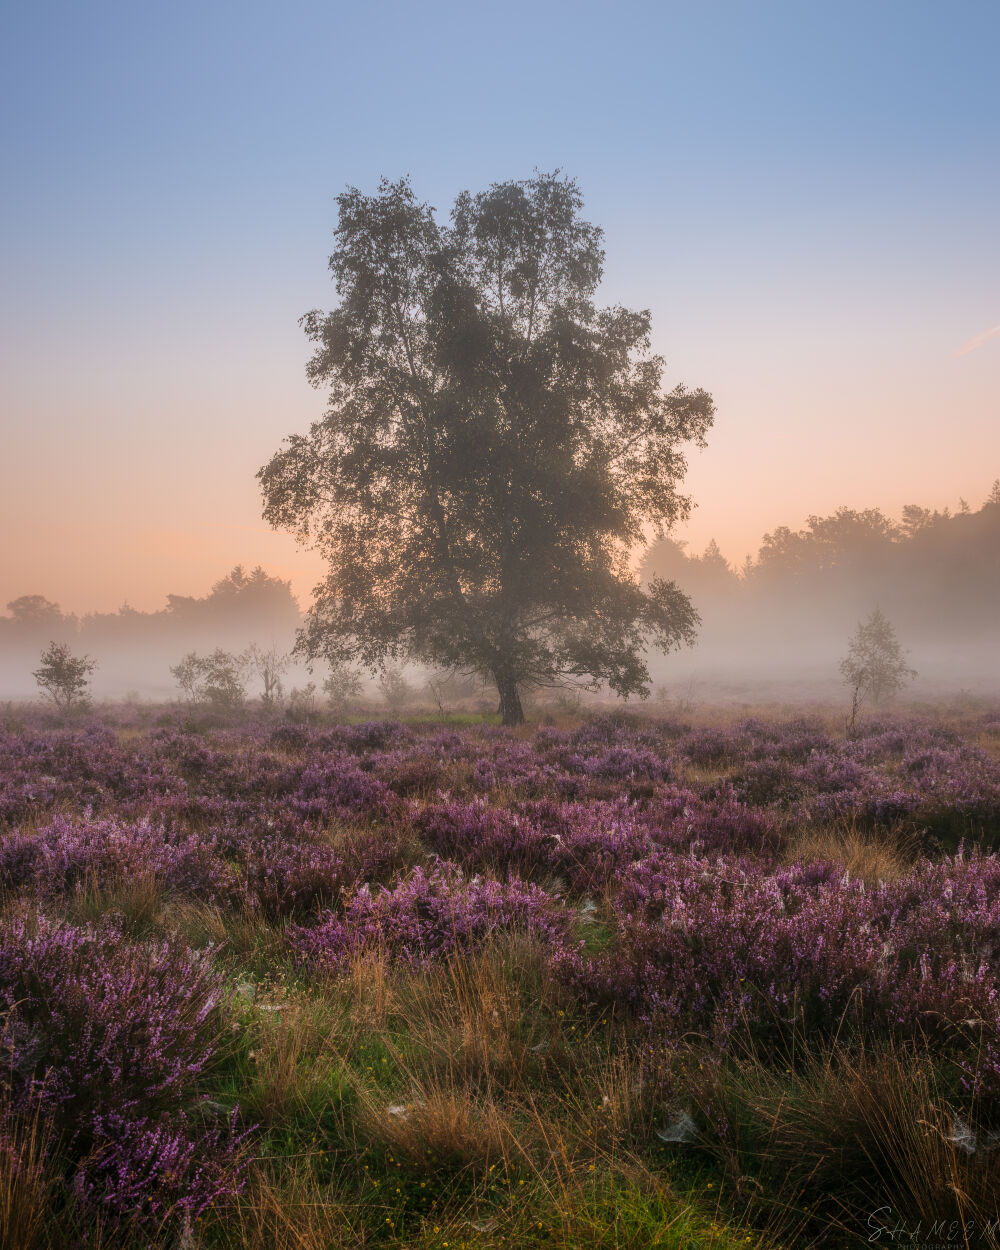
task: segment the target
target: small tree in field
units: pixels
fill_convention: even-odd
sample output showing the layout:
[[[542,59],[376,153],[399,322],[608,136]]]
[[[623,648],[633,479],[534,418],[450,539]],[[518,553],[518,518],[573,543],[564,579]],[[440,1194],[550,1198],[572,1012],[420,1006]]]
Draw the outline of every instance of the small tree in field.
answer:
[[[290,657],[281,652],[274,642],[269,648],[264,648],[253,642],[245,654],[245,659],[250,668],[254,670],[263,684],[262,701],[265,707],[271,708],[280,702],[283,690],[281,677],[289,667]]]
[[[88,656],[76,657],[72,655],[68,644],[52,642],[41,655],[41,666],[32,673],[38,685],[45,695],[61,710],[86,706],[89,702],[88,686],[90,676],[97,667],[97,662]]]
[[[330,665],[330,671],[323,684],[323,689],[327,696],[331,710],[338,715],[344,715],[349,711],[352,704],[360,697],[362,690],[362,678],[358,670],[347,664],[335,663]]]
[[[186,655],[181,662],[170,670],[187,697],[194,702],[206,703],[219,708],[235,708],[243,706],[246,696],[244,681],[248,658],[242,654],[234,654],[218,648],[208,656],[199,656],[195,651]]]
[[[841,663],[841,672],[845,681],[852,689],[852,705],[849,728],[852,733],[855,728],[858,713],[863,703],[869,699],[876,704],[897,693],[917,673],[906,662],[892,625],[877,607],[867,620],[859,624],[850,642],[848,655]]]
[[[400,715],[406,704],[412,701],[415,691],[400,668],[386,667],[379,677],[377,682],[378,688],[391,713],[396,716]]]
[[[308,722],[314,720],[318,711],[317,704],[315,683],[310,682],[301,688],[294,687],[289,693],[286,717],[293,722]]]

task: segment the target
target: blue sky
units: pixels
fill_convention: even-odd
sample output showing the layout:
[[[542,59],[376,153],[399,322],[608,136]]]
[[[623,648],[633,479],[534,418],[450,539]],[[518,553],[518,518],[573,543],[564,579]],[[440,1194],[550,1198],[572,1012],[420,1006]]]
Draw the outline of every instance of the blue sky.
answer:
[[[605,300],[652,308],[656,343],[677,378],[714,391],[720,412],[708,451],[694,455],[688,484],[700,508],[685,531],[696,548],[713,535],[737,561],[772,527],[838,506],[978,503],[1000,471],[1000,339],[956,359],[953,350],[1000,320],[1000,250],[997,245],[1000,6],[993,3],[442,4],[53,4],[42,1],[7,10],[0,41],[4,177],[0,196],[3,377],[0,524],[18,539],[0,558],[0,600],[37,590],[76,608],[159,605],[167,591],[199,594],[236,559],[269,564],[305,591],[319,569],[289,539],[264,532],[253,474],[284,437],[320,414],[323,399],[305,385],[300,313],[334,299],[326,270],[337,191],[408,171],[419,194],[446,211],[456,191],[559,166],[580,180],[588,216],[606,229]]]

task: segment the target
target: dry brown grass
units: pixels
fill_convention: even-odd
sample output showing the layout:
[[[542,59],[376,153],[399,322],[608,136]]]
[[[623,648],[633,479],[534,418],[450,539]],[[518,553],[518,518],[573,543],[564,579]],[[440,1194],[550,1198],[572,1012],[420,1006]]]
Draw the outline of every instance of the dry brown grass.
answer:
[[[213,904],[174,898],[165,905],[160,917],[160,923],[163,928],[178,935],[191,946],[197,949],[214,948],[235,973],[261,968],[284,968],[288,961],[288,951],[282,928],[248,908],[221,908]]]
[[[992,730],[988,732],[981,732],[974,740],[977,745],[995,759],[1000,761],[1000,731],[996,730]]]
[[[491,1166],[510,1158],[518,1140],[517,1109],[507,1098],[489,1093],[476,1095],[433,1078],[412,1074],[406,1103],[395,1104],[367,1086],[359,1084],[353,1120],[360,1140],[370,1145],[382,1147],[413,1165],[427,1164],[435,1169],[445,1168],[452,1173],[467,1170],[481,1177]]]
[[[66,919],[75,924],[99,923],[105,916],[113,915],[119,918],[130,933],[145,934],[158,923],[163,909],[164,897],[160,883],[153,873],[144,873],[134,877],[123,879],[113,885],[101,885],[90,875],[66,898],[63,906]]]
[[[758,1189],[746,1196],[760,1211],[780,1202],[790,1211],[808,1212],[811,1224],[865,1240],[873,1230],[872,1220],[926,1229],[940,1220],[975,1232],[976,1244],[996,1247],[998,1240],[984,1231],[985,1224],[1000,1217],[1000,1155],[989,1141],[977,1140],[953,1105],[948,1091],[929,1057],[910,1047],[884,1043],[853,1051],[837,1045],[822,1051],[814,1048],[789,1072],[752,1053],[700,1071],[693,1085],[696,1103],[726,1117],[726,1131],[711,1139],[737,1191],[752,1174]]]
[[[253,1169],[241,1200],[226,1216],[225,1243],[253,1250],[350,1250],[373,1243],[375,1230],[368,1227],[368,1212],[353,1201],[346,1189],[341,1190],[333,1183],[320,1187],[307,1159],[289,1160],[278,1157]]]
[[[50,1220],[52,1189],[52,1180],[47,1171],[47,1159],[51,1142],[48,1128],[37,1112],[33,1115],[22,1117],[4,1114],[2,1135],[0,1139],[0,1247],[4,1250],[38,1250],[48,1243],[47,1232]]]
[[[393,1080],[388,1087],[377,1070],[370,1078],[355,1066],[352,1074],[355,1129],[365,1141],[419,1162],[429,1155],[477,1173],[492,1166],[529,1168],[540,1177],[552,1169],[569,1172],[595,1152],[624,1150],[649,1133],[650,1107],[634,1054],[610,1041],[611,1026],[567,1014],[559,991],[544,974],[544,954],[529,942],[507,941],[416,973],[387,970],[383,959],[369,957],[356,963],[348,977],[356,1039],[375,1033],[388,1058]]]
[[[900,831],[883,829],[867,830],[852,823],[824,826],[808,826],[790,831],[786,838],[784,857],[786,863],[809,862],[828,860],[842,864],[851,875],[873,884],[898,879],[910,870],[920,851],[919,837]]]
[[[541,1044],[545,1025],[539,1026],[538,1011],[553,1013],[558,1009],[557,995],[545,973],[542,953],[532,943],[512,941],[498,942],[465,958],[451,960],[405,980],[405,993],[397,995],[402,1024],[422,1058],[424,1069],[446,1076],[456,1084],[474,1084],[487,1080],[510,1088],[522,1082],[535,1054],[532,1048]]]
[[[573,1010],[544,976],[544,951],[520,938],[419,970],[408,970],[370,953],[325,982],[282,973],[238,983],[230,1005],[235,1086],[245,1115],[267,1129],[267,1144],[248,1167],[246,1189],[233,1209],[196,1227],[183,1245],[322,1250],[373,1245],[440,1250],[445,1245],[490,1250],[520,1246],[560,1250],[605,1246],[628,1247],[765,1246],[769,1239],[745,1230],[737,1237],[714,1192],[692,1199],[671,1189],[662,1171],[641,1159],[657,1110],[636,1059],[612,1024],[591,1022]],[[187,925],[224,938],[212,908],[191,908],[182,913]]]
[[[279,985],[263,990],[247,1008],[242,1040],[253,1072],[240,1094],[242,1112],[247,1119],[269,1129],[312,1118],[317,1125],[332,1104],[338,1104],[342,1013],[335,1002],[298,992]]]

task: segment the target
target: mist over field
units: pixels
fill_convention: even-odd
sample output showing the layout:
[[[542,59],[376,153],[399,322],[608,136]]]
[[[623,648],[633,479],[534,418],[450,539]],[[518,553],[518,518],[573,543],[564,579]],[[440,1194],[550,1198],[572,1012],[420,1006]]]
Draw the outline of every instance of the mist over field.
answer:
[[[891,621],[917,675],[907,695],[932,699],[965,691],[981,695],[1000,695],[1000,489],[995,485],[983,504],[936,511],[913,505],[895,519],[876,508],[860,511],[844,508],[827,517],[812,517],[800,530],[783,527],[764,537],[756,556],[737,568],[728,562],[713,539],[701,553],[672,536],[654,540],[640,554],[638,577],[645,582],[655,575],[674,582],[690,596],[701,619],[695,644],[663,655],[650,647],[648,658],[654,696],[647,711],[663,705],[837,702],[845,698],[839,667],[855,625],[879,607]],[[17,597],[0,618],[0,699],[30,699],[39,693],[31,675],[43,648],[52,640],[69,643],[98,661],[91,688],[97,699],[175,700],[181,693],[170,671],[188,652],[244,651],[252,642],[290,657],[303,621],[303,608],[288,582],[259,568],[231,570],[201,596],[168,595],[161,611],[76,614],[36,593]],[[311,673],[301,656],[290,660],[284,682],[291,688],[322,683],[326,667],[319,662]],[[409,673],[416,695],[433,668],[412,665]],[[365,688],[375,704],[380,695],[370,678]],[[248,694],[260,693],[251,679]]]
[[[813,517],[800,529],[781,528],[766,536],[754,561],[737,570],[726,564],[714,542],[700,553],[669,538],[653,544],[643,557],[642,574],[673,578],[692,595],[702,619],[697,645],[654,664],[659,680],[689,685],[690,695],[710,698],[725,691],[736,697],[788,700],[837,697],[837,663],[856,624],[878,607],[892,623],[918,675],[910,689],[914,697],[933,697],[961,690],[997,694],[1000,686],[1000,491],[996,486],[981,506],[936,512],[914,505],[896,519],[875,508],[862,511],[843,508],[828,517]]]

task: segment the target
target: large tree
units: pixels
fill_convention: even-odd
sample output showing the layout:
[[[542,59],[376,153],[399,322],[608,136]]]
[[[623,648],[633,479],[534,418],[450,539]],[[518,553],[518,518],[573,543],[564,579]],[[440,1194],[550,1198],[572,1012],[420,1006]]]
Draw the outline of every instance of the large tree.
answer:
[[[651,527],[659,532],[687,514],[691,503],[677,489],[685,471],[684,442],[703,443],[715,409],[703,390],[662,390],[663,359],[650,351],[650,312],[594,305],[604,259],[601,230],[580,218],[582,199],[574,180],[539,174],[458,196],[447,225],[416,198],[408,180],[383,181],[374,197],[351,188],[338,197],[339,219],[330,264],[340,301],[334,312],[310,311],[301,321],[316,349],[307,371],[313,385],[329,388],[329,409],[307,435],[293,435],[260,473],[268,522],[294,531],[321,550],[330,567],[300,639],[305,652],[335,664],[353,660],[375,669],[390,659],[409,658],[493,677],[506,725],[523,720],[519,691],[529,686],[606,683],[621,696],[647,693],[649,676],[643,657],[648,638],[667,649],[692,640],[697,617],[689,600],[670,582],[638,583],[629,560]]]

